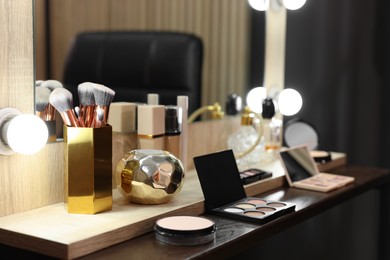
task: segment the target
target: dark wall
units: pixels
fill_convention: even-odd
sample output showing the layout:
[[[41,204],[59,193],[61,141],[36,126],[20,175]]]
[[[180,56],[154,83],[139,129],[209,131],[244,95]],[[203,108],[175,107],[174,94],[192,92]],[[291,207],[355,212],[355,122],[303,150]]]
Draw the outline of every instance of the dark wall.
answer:
[[[298,11],[288,11],[287,18],[285,86],[297,89],[303,97],[303,108],[296,116],[308,121],[316,127],[319,133],[320,149],[345,152],[350,164],[390,167],[390,101],[390,35],[389,0],[307,0],[306,4]],[[378,259],[378,236],[380,209],[377,205],[379,198],[375,190],[345,203],[262,242],[258,246],[239,255],[235,259]],[[262,85],[262,78],[253,75],[250,79],[250,86]],[[370,214],[361,215],[360,205],[370,205]],[[252,73],[256,73],[262,65],[259,61],[253,61]],[[264,13],[253,12],[253,21],[264,19]],[[256,22],[252,24],[253,33],[259,33],[258,26],[265,26]],[[255,40],[261,38],[253,37],[252,48],[262,48]],[[285,117],[286,121],[292,118]]]
[[[386,103],[390,95],[388,87],[389,80],[389,20],[386,16],[386,10],[389,10],[389,4],[384,0],[369,1],[365,0],[308,0],[300,10],[287,12],[285,87],[289,87],[297,89],[303,97],[304,103],[302,109],[296,116],[308,121],[316,127],[319,133],[320,149],[338,151],[347,153],[349,162],[367,165],[389,167],[390,162],[387,158],[389,154],[390,138],[388,134],[390,129],[388,121],[390,109]],[[253,21],[264,19],[264,13],[253,12]],[[257,27],[265,25],[254,21],[252,25],[253,33],[260,33]],[[251,85],[261,84],[262,79],[250,76]],[[254,36],[253,47],[260,48],[261,44],[257,43]],[[253,66],[260,66],[259,62],[254,62]],[[252,68],[253,74],[260,68]],[[292,119],[286,116],[285,120]]]

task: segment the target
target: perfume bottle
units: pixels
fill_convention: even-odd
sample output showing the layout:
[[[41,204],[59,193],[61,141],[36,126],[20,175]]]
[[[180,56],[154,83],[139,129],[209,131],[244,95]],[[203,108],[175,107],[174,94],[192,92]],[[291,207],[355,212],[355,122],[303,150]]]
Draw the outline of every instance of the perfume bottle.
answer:
[[[255,144],[259,137],[259,133],[255,126],[255,116],[253,112],[248,108],[250,107],[245,107],[244,112],[241,118],[241,125],[239,129],[231,135],[229,137],[227,143],[228,148],[233,150],[233,154],[240,154],[245,152],[249,150]],[[248,165],[253,164],[259,162],[263,148],[260,142],[252,151],[242,157],[237,159],[236,162],[239,165]]]
[[[283,121],[275,117],[275,106],[273,100],[270,98],[265,98],[262,104],[263,130],[264,146],[266,153],[273,153],[281,148],[282,144],[282,137]]]

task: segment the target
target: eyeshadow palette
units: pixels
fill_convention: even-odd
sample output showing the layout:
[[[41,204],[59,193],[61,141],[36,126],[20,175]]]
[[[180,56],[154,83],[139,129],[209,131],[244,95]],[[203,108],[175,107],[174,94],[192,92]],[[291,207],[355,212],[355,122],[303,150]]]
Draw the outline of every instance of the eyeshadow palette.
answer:
[[[272,173],[268,171],[266,171],[259,169],[253,168],[251,168],[240,172],[240,177],[243,185],[249,184],[257,181],[260,180],[268,178],[272,176]]]
[[[308,147],[305,145],[288,148],[283,150],[278,153],[281,164],[284,169],[287,181],[291,187],[293,187],[311,190],[323,192],[328,192],[339,188],[354,182],[354,177],[319,172],[318,168],[314,160],[310,154]]]
[[[270,201],[262,198],[252,197],[247,197],[241,179],[232,149],[224,151],[196,157],[193,158],[195,167],[197,172],[205,200],[205,206],[207,212],[226,217],[259,223],[264,223],[284,214],[295,210],[295,204],[281,201]]]
[[[259,223],[263,223],[271,220],[279,216],[295,210],[295,204],[285,202],[277,201],[272,201],[261,198],[255,197],[248,197],[246,198],[223,206],[218,208],[212,209],[212,212],[218,215],[227,216],[233,218],[244,220],[253,221]]]

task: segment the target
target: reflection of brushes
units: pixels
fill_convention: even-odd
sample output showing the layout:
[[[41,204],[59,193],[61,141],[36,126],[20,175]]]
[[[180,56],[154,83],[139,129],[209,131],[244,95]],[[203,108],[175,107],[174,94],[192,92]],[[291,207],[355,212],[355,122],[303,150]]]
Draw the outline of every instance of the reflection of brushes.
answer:
[[[50,80],[46,80],[42,81],[41,80],[40,87],[45,87],[52,91],[57,88],[63,88],[63,84],[60,81],[51,79]],[[56,119],[56,112],[54,107],[50,104],[49,104],[47,108],[46,114],[47,114],[48,121],[51,121]]]
[[[114,97],[115,93],[113,90],[105,86],[100,84],[96,84],[94,88],[94,95],[96,107],[95,109],[94,124],[92,125],[100,127],[100,126],[104,126],[108,123],[107,122],[109,111],[109,107]],[[98,118],[97,112],[100,108],[101,109],[103,113],[102,121],[99,117]]]
[[[84,121],[84,125],[88,127],[90,127],[92,124],[94,113],[95,103],[94,92],[94,88],[96,84],[89,82],[85,82],[78,85],[78,94],[80,103],[79,106],[80,107],[79,118],[80,121]]]
[[[35,90],[36,94],[35,107],[36,111],[36,115],[40,117],[41,119],[45,121],[49,121],[48,118],[47,111],[47,107],[49,104],[49,97],[51,93],[50,89],[49,89],[45,87],[37,87]]]
[[[80,126],[76,116],[73,109],[73,99],[72,95],[70,91],[64,88],[55,88],[51,93],[49,99],[50,105],[51,103],[60,114],[63,120],[66,125],[74,127],[78,127]]]
[[[52,91],[57,88],[63,88],[63,84],[59,81],[55,80],[50,79],[52,80],[46,80],[42,82],[41,82],[40,86],[42,87],[46,87],[50,89]]]
[[[35,87],[40,87],[43,81],[44,80],[36,80],[35,85]]]

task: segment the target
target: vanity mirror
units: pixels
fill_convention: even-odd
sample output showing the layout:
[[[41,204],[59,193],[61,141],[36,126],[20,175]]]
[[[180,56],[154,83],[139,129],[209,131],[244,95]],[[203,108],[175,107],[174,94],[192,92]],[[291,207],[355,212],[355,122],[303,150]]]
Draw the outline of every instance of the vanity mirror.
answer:
[[[224,109],[227,96],[232,93],[237,93],[243,97],[249,88],[248,79],[251,34],[250,21],[251,8],[246,0],[234,1],[221,0],[217,1],[196,0],[184,1],[166,0],[162,1],[148,0],[96,1],[92,0],[80,1],[75,0],[63,1],[54,1],[36,0],[36,49],[37,79],[63,79],[64,62],[69,50],[70,45],[76,35],[81,32],[92,31],[137,30],[163,30],[193,33],[202,39],[204,48],[202,75],[202,90],[201,105],[205,106],[219,102]]]

